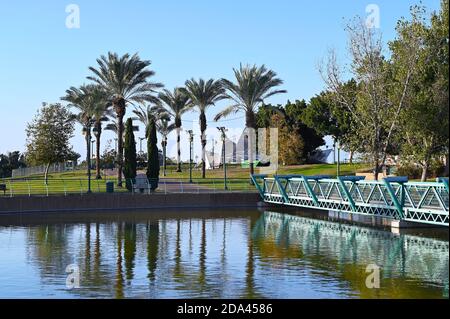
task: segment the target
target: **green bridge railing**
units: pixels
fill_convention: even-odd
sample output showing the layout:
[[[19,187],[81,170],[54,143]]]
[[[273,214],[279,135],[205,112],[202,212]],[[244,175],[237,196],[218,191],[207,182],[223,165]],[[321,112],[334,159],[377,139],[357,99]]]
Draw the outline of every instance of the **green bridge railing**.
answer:
[[[409,182],[407,177],[389,177],[379,181],[366,181],[362,176],[343,176],[333,179],[329,176],[279,175],[272,177],[264,175],[253,175],[252,179],[261,197],[265,202],[285,205],[346,212],[367,215],[445,226],[449,226],[449,183],[448,178],[438,178],[436,182]]]

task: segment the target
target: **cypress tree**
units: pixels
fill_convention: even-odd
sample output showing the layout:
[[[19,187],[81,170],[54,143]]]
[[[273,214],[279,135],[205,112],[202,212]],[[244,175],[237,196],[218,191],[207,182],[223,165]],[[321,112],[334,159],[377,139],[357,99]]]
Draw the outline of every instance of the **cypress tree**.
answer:
[[[147,170],[147,176],[149,180],[151,186],[151,190],[154,191],[158,186],[160,166],[159,163],[159,155],[157,145],[157,132],[155,120],[153,116],[149,115],[148,119],[147,136],[148,159]]]
[[[136,178],[137,172],[137,162],[136,145],[135,138],[133,130],[133,123],[131,118],[129,118],[126,123],[125,129],[124,150],[124,174],[126,181],[126,186],[129,191],[133,190],[132,189],[132,181]]]

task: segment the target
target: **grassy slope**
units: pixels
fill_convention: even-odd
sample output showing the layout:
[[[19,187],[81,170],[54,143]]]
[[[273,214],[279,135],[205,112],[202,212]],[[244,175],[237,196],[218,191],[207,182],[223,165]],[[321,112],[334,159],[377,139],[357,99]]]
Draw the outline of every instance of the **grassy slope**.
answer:
[[[48,186],[44,185],[43,180],[43,175],[35,175],[25,179],[11,180],[13,179],[0,180],[0,183],[6,184],[8,188],[7,195],[11,194],[11,189],[13,195],[24,194],[48,194],[83,193],[87,191],[87,177],[85,171],[75,171],[49,175],[49,182]],[[328,175],[336,175],[336,166],[328,164],[316,164],[314,165],[308,165],[281,167],[278,174]],[[254,188],[248,183],[249,170],[238,167],[229,167],[227,171],[227,175],[229,179],[229,187],[232,190],[253,190]],[[207,180],[201,180],[201,170],[196,167],[193,171],[194,183],[202,186],[221,189],[223,186],[223,169],[207,170]],[[167,174],[167,178],[174,179],[189,179],[189,173],[188,166],[184,165],[182,173],[177,173],[174,166],[168,167]],[[116,181],[116,176],[106,176],[101,180],[97,180],[93,179],[91,185],[93,192],[105,192],[105,185],[106,181]],[[367,167],[359,164],[355,165],[343,164],[341,167],[341,175],[354,175],[356,171]],[[122,189],[116,189],[116,191],[125,191]],[[254,172],[258,173],[258,169]]]

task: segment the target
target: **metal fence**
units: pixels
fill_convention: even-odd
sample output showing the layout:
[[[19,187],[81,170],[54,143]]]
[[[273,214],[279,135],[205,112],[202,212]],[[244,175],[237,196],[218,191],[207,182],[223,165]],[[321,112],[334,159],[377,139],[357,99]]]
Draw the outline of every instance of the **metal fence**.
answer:
[[[157,190],[152,190],[152,180],[123,180],[122,188],[117,186],[117,180],[112,178],[98,179],[100,180],[92,179],[90,189],[92,193],[108,193],[107,188],[113,183],[113,193],[146,194],[160,193],[164,194],[171,193],[208,193],[231,192],[256,192],[255,186],[251,183],[250,179],[239,178],[226,179],[226,187],[224,179],[202,179],[196,178],[191,181],[188,179],[164,178],[159,179]],[[75,194],[82,195],[88,193],[89,187],[89,183],[87,178],[53,178],[48,180],[47,184],[43,178],[17,178],[15,179],[0,179],[0,197],[33,196],[49,196],[58,195],[66,196]]]
[[[18,178],[27,176],[40,174],[44,174],[46,170],[46,165],[40,165],[42,166],[38,166],[30,167],[20,168],[12,170],[12,177],[14,178]],[[77,168],[78,167],[73,164],[73,162],[68,162],[64,163],[59,163],[51,164],[48,170],[49,174],[56,173],[63,173],[69,171],[76,170]]]

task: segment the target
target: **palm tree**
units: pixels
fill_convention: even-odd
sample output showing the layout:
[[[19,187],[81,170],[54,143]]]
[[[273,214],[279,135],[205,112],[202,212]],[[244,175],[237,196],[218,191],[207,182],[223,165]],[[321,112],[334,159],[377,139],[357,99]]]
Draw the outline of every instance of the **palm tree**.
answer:
[[[156,127],[162,138],[161,144],[163,152],[163,176],[166,176],[166,156],[167,140],[168,136],[175,128],[175,123],[169,124],[171,119],[171,115],[164,109],[159,106],[147,106],[147,109],[145,111],[140,105],[133,111],[136,115],[138,120],[144,124],[146,132],[148,127],[149,122],[149,118],[153,117],[156,121]]]
[[[170,120],[170,118],[161,118],[157,120],[156,124],[158,132],[161,134],[162,138],[161,144],[163,153],[163,176],[166,176],[166,155],[168,135],[175,129],[175,123],[173,123],[169,124]]]
[[[93,130],[96,140],[96,180],[101,179],[100,166],[100,157],[101,137],[103,129],[103,122],[107,122],[112,115],[112,112],[110,108],[111,104],[106,102],[107,98],[106,92],[103,91],[105,103],[96,105],[93,110],[93,119],[94,121]]]
[[[103,55],[97,60],[98,68],[88,67],[95,75],[87,77],[102,86],[109,95],[115,112],[117,117],[118,149],[117,155],[118,171],[118,186],[122,187],[123,153],[123,129],[124,131],[123,119],[126,113],[126,104],[135,102],[140,104],[146,101],[156,103],[158,99],[152,94],[156,93],[156,89],[163,87],[161,83],[148,82],[148,78],[154,76],[154,71],[147,69],[151,62],[141,60],[137,54],[132,55],[126,54],[120,57],[115,53],[109,52],[107,57]]]
[[[192,79],[185,82],[186,89],[185,89],[190,98],[193,105],[197,106],[198,110],[200,114],[199,119],[201,134],[202,156],[202,178],[206,177],[205,149],[206,145],[206,136],[205,132],[207,128],[206,111],[209,107],[214,105],[220,100],[225,98],[225,91],[222,85],[221,81],[215,81],[211,79],[205,82],[202,78],[198,81]]]
[[[259,67],[246,65],[247,66],[240,65],[239,70],[233,69],[236,80],[236,84],[226,79],[222,79],[223,86],[227,91],[226,95],[228,99],[232,100],[233,104],[229,106],[215,116],[214,120],[217,121],[232,114],[240,112],[245,112],[246,122],[246,129],[256,129],[256,114],[261,104],[268,98],[274,95],[288,92],[285,90],[274,89],[283,84],[282,80],[277,78],[277,74],[273,71],[268,69],[263,65]],[[249,144],[248,148],[250,151],[249,164],[250,162],[250,174],[254,174],[252,138],[248,138]]]
[[[164,106],[156,106],[153,108],[156,112],[163,113],[167,113],[174,118],[174,126],[176,130],[177,136],[177,172],[181,172],[181,156],[180,137],[182,122],[182,115],[191,109],[192,105],[187,94],[184,89],[180,88],[175,88],[172,92],[165,90],[159,94],[159,99],[163,102]]]
[[[72,87],[66,91],[66,95],[60,99],[69,102],[69,106],[77,108],[80,112],[76,115],[75,119],[83,126],[83,131],[85,135],[87,153],[86,157],[88,181],[88,193],[92,192],[91,191],[91,138],[91,133],[92,127],[95,123],[95,110],[105,107],[106,101],[104,92],[100,86],[90,84],[92,85],[84,85],[79,88]]]
[[[118,139],[118,132],[119,130],[118,125],[119,127],[118,122],[116,119],[116,115],[114,114],[112,114],[112,119],[109,121],[112,123],[108,123],[105,127],[105,130],[111,131],[115,133]],[[139,130],[139,126],[135,125],[133,125],[133,132],[138,132]],[[124,130],[122,133],[122,138],[124,138],[125,134]],[[133,120],[136,118],[132,118]]]

